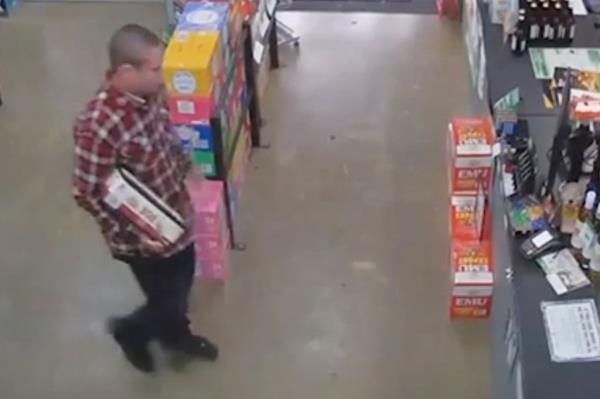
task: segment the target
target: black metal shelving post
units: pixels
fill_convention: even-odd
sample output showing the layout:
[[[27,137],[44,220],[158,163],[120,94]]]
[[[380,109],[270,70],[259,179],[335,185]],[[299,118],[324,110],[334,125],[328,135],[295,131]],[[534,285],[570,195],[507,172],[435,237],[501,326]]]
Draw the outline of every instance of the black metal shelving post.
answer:
[[[279,56],[277,34],[277,22],[275,9],[271,18],[271,24],[268,36],[269,40],[270,64],[270,69],[277,69],[280,67],[279,60]]]
[[[253,56],[253,46],[254,42],[251,27],[246,21],[243,25],[243,29],[245,33],[243,46],[244,50],[244,60],[246,80],[247,90],[247,94],[249,97],[249,114],[251,126],[251,139],[253,147],[261,147],[261,134],[260,136],[261,119],[260,104],[258,96],[258,92],[256,82],[256,67]]]
[[[227,224],[229,231],[230,244],[233,249],[241,250],[245,249],[245,244],[238,242],[236,237],[233,216],[233,210],[231,206],[228,177],[229,169],[229,158],[225,151],[223,132],[223,126],[219,117],[211,117],[210,123],[213,134],[214,140],[215,166],[215,176],[211,177],[210,179],[223,181],[224,198],[226,213]],[[236,149],[233,147],[232,151]]]
[[[0,17],[6,17],[9,15],[8,6],[5,0],[0,0]]]

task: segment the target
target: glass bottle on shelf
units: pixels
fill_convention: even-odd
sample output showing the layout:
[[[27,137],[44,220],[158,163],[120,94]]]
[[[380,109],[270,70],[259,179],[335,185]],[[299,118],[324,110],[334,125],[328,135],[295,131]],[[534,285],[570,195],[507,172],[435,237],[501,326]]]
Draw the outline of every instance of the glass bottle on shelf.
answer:
[[[532,13],[528,19],[529,21],[529,40],[538,40],[540,37],[540,22],[537,15]]]
[[[584,199],[580,191],[580,189],[577,183],[568,182],[560,185],[559,190],[560,216],[560,231],[565,234],[573,234],[577,218]]]
[[[589,223],[590,227],[594,219],[594,207],[596,199],[596,192],[592,191],[588,191],[585,197],[584,206],[580,208],[579,214],[575,223],[575,229],[571,237],[571,246],[578,252],[582,252],[584,243],[582,235],[583,229],[584,224]]]
[[[591,281],[594,285],[600,285],[600,237],[598,234],[592,246],[592,258],[589,264],[589,277]]]
[[[556,16],[557,22],[557,26],[556,39],[559,40],[564,40],[566,37],[567,31],[566,33],[565,20],[563,10],[561,5],[559,2],[555,2],[557,3],[554,3],[554,7],[557,17]]]
[[[595,247],[595,243],[598,238],[598,232],[600,228],[600,203],[595,212],[593,220],[587,222],[582,225],[581,230],[580,236],[582,241],[583,246],[582,255],[582,267],[586,269],[590,267],[591,260],[594,258]]]
[[[510,40],[510,45],[511,51],[515,54],[521,54],[525,52],[528,38],[526,22],[524,15],[520,15],[514,32],[512,34]]]
[[[570,16],[567,23],[568,29],[568,39],[570,42],[574,40],[575,34],[575,19],[571,14]]]

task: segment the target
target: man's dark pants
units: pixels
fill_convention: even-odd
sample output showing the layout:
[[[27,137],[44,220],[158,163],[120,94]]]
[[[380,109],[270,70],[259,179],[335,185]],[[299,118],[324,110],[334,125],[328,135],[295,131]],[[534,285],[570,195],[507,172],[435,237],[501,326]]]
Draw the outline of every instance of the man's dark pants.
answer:
[[[189,296],[193,280],[195,264],[195,254],[193,245],[189,245],[186,249],[167,258],[155,257],[136,257],[118,258],[129,265],[146,298],[146,303],[121,321],[125,324],[127,339],[132,345],[147,345],[151,340],[157,338],[166,348],[178,350],[191,335],[187,313]]]

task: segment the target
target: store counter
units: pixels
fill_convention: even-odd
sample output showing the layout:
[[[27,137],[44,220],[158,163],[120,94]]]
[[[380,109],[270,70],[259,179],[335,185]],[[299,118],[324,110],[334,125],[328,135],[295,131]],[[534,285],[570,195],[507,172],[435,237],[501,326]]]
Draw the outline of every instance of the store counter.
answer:
[[[525,260],[518,251],[518,243],[509,235],[506,226],[504,197],[501,188],[501,179],[497,176],[491,200],[494,225],[494,249],[497,272],[492,317],[492,375],[494,399],[522,398],[527,399],[579,399],[600,398],[600,362],[580,363],[556,363],[551,361],[540,305],[542,301],[554,301],[566,299],[596,298],[594,288],[586,287],[561,297],[557,296],[545,278],[543,271],[532,261]],[[546,175],[549,163],[547,157],[557,125],[556,110],[546,109],[543,104],[541,83],[534,77],[528,53],[516,58],[502,39],[502,26],[491,24],[486,4],[479,2],[483,31],[483,39],[486,57],[487,93],[492,104],[515,87],[519,87],[522,99],[519,109],[519,118],[527,120],[530,134],[536,145],[540,173]],[[594,30],[592,17],[578,17],[577,32],[573,47],[594,47],[600,44],[598,31]],[[516,339],[512,341],[505,336],[509,322],[516,328]]]
[[[541,85],[540,81],[535,79],[528,52],[520,56],[516,56],[512,54],[508,45],[503,42],[502,26],[492,24],[486,4],[479,0],[479,8],[482,18],[484,42],[486,58],[486,67],[488,87],[488,93],[492,102],[503,96],[513,88],[519,87],[523,98],[519,108],[520,115],[525,116],[531,115],[540,116],[552,116],[556,115],[556,110],[544,108]],[[594,29],[594,22],[595,16],[576,17],[576,35],[571,47],[600,47],[600,30]]]

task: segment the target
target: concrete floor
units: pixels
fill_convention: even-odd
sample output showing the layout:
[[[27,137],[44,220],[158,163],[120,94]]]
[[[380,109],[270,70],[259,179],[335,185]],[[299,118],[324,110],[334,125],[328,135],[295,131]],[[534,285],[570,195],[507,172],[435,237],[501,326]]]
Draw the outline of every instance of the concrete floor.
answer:
[[[11,19],[0,22],[0,83],[7,103],[0,111],[1,250],[0,301],[0,388],[5,399],[135,398],[286,399],[306,398],[381,399],[486,399],[489,395],[489,324],[448,321],[447,210],[444,151],[445,127],[451,116],[470,112],[465,53],[456,26],[432,16],[348,14],[289,14],[284,17],[302,36],[301,52],[282,51],[283,70],[273,73],[264,109],[268,124],[263,131],[272,148],[256,152],[244,196],[241,215],[242,237],[249,249],[235,255],[234,273],[227,285],[197,284],[192,301],[194,327],[220,343],[223,356],[217,364],[197,364],[177,373],[165,368],[155,379],[138,374],[128,366],[101,327],[107,315],[128,311],[142,299],[126,268],[110,260],[92,221],[73,204],[70,195],[71,121],[97,85],[105,66],[104,45],[112,30],[124,23],[136,20],[160,31],[163,22],[160,5],[38,5],[25,5]]]

